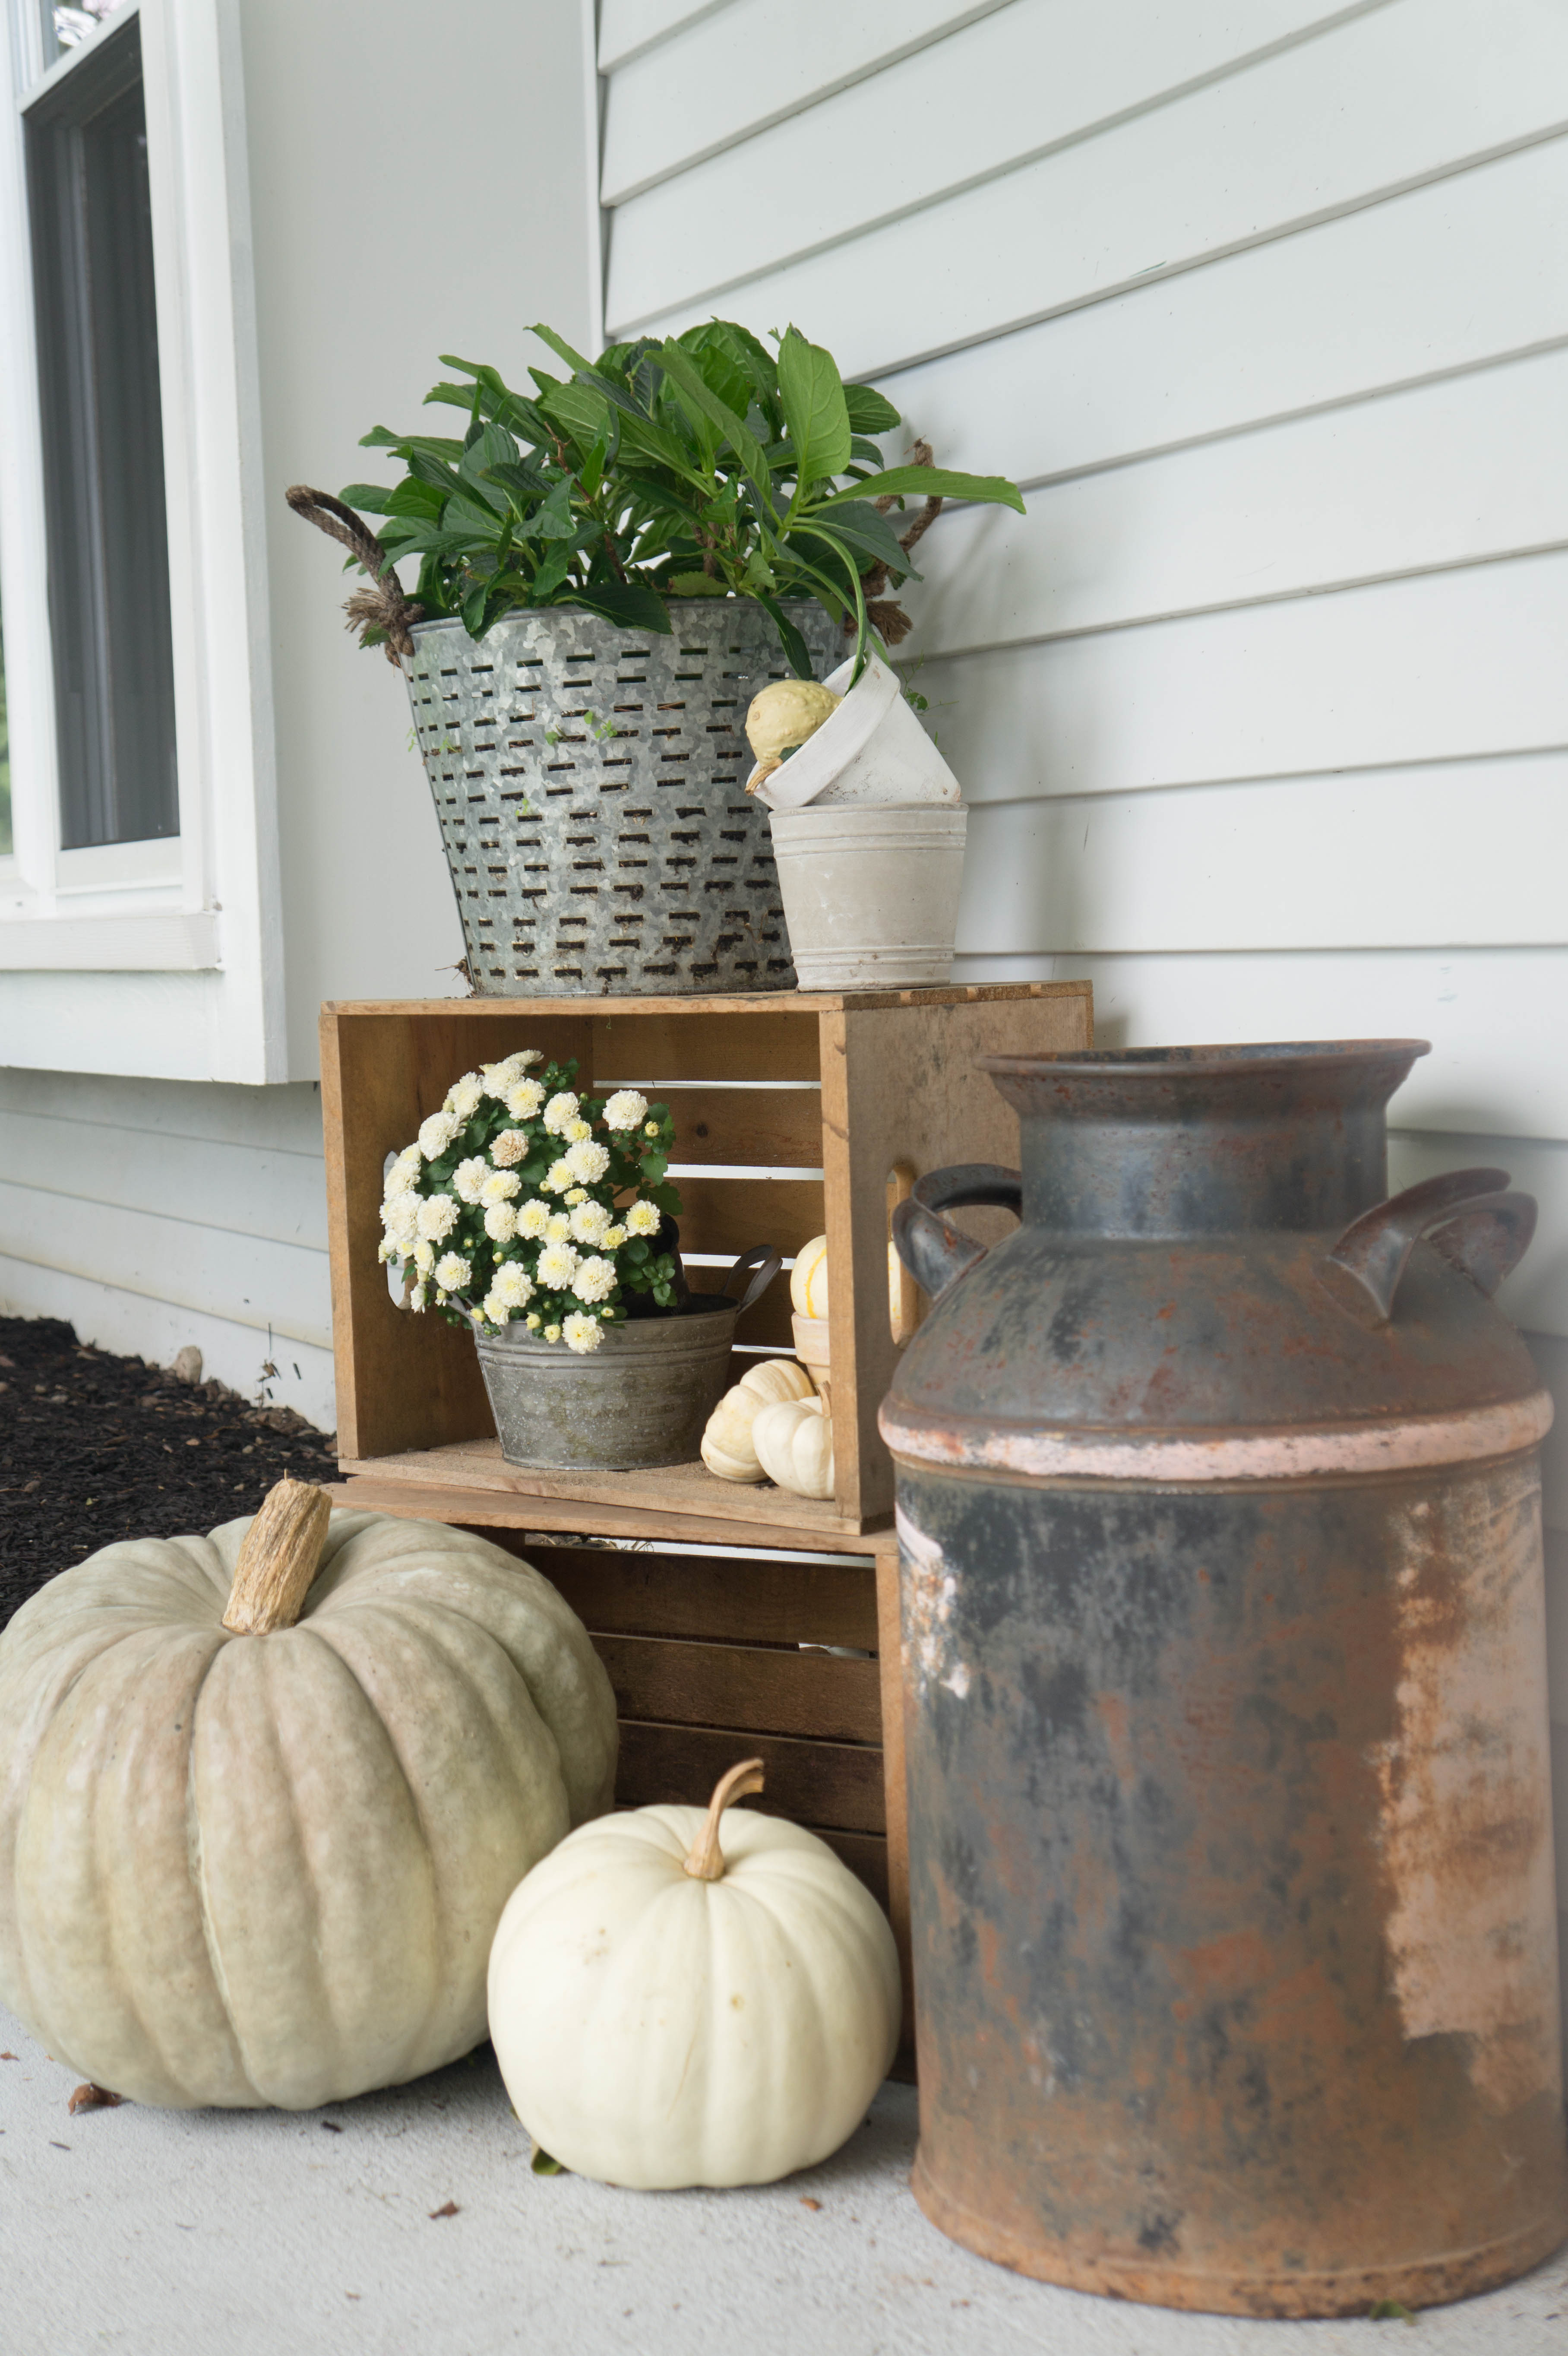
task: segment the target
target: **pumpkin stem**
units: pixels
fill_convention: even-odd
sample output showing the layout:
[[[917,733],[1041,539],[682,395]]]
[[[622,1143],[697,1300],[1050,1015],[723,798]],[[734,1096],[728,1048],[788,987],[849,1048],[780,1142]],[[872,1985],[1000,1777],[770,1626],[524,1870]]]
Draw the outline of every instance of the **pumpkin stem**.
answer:
[[[331,1502],[325,1489],[286,1475],[270,1491],[246,1533],[240,1550],[223,1626],[236,1634],[258,1634],[294,1626],[316,1572],[330,1518]]]
[[[688,1876],[713,1882],[722,1878],[725,1869],[720,1840],[720,1822],[725,1809],[736,1799],[763,1789],[764,1771],[762,1760],[753,1759],[738,1763],[720,1779],[713,1793],[705,1821],[682,1864]]]

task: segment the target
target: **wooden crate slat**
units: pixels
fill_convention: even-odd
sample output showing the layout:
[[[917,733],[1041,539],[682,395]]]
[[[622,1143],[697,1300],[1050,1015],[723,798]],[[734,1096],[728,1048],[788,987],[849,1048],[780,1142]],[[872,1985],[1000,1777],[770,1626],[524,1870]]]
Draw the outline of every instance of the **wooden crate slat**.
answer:
[[[592,1015],[591,1070],[594,1087],[731,1079],[815,1080],[819,1078],[817,1025],[814,1010],[804,1009],[793,995],[766,1002],[766,1012],[741,1011],[756,1000],[677,1001],[680,1012],[673,1012],[670,1001],[618,1001],[614,1012]]]
[[[682,1162],[731,1163],[741,1165],[821,1168],[822,1153],[819,1087],[772,1087],[761,1085],[728,1088],[682,1085],[667,1087],[658,1091],[676,1125],[671,1159]],[[772,1073],[758,1073],[756,1079],[772,1078]]]
[[[468,1526],[485,1534],[533,1531],[628,1538],[672,1547],[689,1542],[722,1547],[739,1546],[872,1555],[893,1540],[886,1521],[874,1531],[838,1530],[785,1518],[786,1504],[806,1504],[773,1491],[778,1519],[742,1525],[694,1512],[651,1512],[644,1505],[583,1501],[571,1497],[519,1496],[508,1491],[421,1483],[416,1478],[379,1480],[368,1472],[327,1487],[334,1506]]]
[[[792,1258],[807,1240],[823,1232],[824,1192],[822,1181],[676,1176],[672,1178],[684,1204],[678,1221],[683,1250],[736,1255],[756,1244],[769,1243]]]
[[[661,1803],[705,1806],[721,1775],[740,1760],[754,1755],[763,1761],[766,1781],[757,1806],[813,1826],[849,1832],[885,1833],[881,1751],[876,1748],[718,1730],[623,1721],[616,1796],[618,1804],[635,1806]]]
[[[725,1639],[739,1644],[837,1644],[876,1652],[879,1636],[875,1570],[870,1561],[819,1564],[534,1545],[514,1533],[486,1533],[528,1561],[555,1585],[592,1634]]]
[[[529,1521],[533,1499],[576,1502],[580,1509],[575,1527],[592,1532],[607,1507],[636,1511],[645,1516],[696,1516],[717,1528],[718,1542],[789,1545],[830,1551],[858,1529],[839,1515],[832,1501],[800,1498],[769,1484],[745,1485],[718,1480],[699,1462],[635,1472],[609,1473],[512,1466],[501,1457],[498,1440],[488,1439],[376,1459],[341,1460],[344,1472],[373,1481],[383,1494],[404,1483],[428,1495],[446,1490],[513,1501],[512,1522],[527,1526],[563,1526],[559,1521]],[[762,1528],[790,1533],[787,1537],[765,1538],[750,1535]],[[468,1514],[443,1511],[438,1518],[467,1520]]]
[[[880,1746],[879,1664],[874,1660],[848,1660],[818,1651],[752,1647],[636,1635],[598,1634],[593,1644],[611,1677],[620,1719],[804,1737]]]

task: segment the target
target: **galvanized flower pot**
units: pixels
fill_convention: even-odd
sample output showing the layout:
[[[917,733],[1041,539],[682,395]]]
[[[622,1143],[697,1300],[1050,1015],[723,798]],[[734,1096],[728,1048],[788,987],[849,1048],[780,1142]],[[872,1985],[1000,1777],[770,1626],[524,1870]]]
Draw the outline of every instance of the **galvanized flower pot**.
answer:
[[[777,1254],[759,1246],[741,1258],[727,1282],[754,1269],[743,1296],[691,1294],[675,1315],[645,1318],[605,1328],[599,1348],[585,1355],[541,1340],[516,1321],[498,1334],[475,1336],[479,1360],[506,1462],[532,1468],[632,1471],[685,1462],[698,1458],[706,1423],[727,1387],[737,1319],[765,1289],[782,1265]]]
[[[744,789],[752,761],[742,727],[752,696],[787,670],[771,616],[749,599],[672,600],[672,636],[635,635],[571,607],[520,613],[498,621],[477,644],[456,619],[415,625],[415,653],[405,664],[416,732],[443,831],[475,991],[508,997],[698,994],[791,990],[795,984],[766,813]],[[823,671],[841,654],[841,633],[821,606],[801,600],[785,607]]]

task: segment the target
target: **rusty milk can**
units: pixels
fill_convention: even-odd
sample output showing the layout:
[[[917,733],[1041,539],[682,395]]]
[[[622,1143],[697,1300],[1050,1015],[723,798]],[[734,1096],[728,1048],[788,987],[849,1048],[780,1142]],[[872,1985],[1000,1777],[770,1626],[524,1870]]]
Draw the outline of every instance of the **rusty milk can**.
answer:
[[[1128,2298],[1206,2310],[1307,2317],[1455,2299],[1521,2273],[1568,2237],[1537,1457],[1551,1409],[1521,1341],[1488,1297],[1530,1241],[1535,1207],[1496,1170],[1462,1171],[1385,1200],[1385,1105],[1425,1043],[1378,1041],[985,1059],[1021,1123],[1023,1175],[982,1166],[927,1176],[894,1219],[900,1252],[937,1304],[904,1355],[880,1420],[898,1468],[921,2130],[914,2190],[928,2216],[958,2241],[1030,2276]],[[1021,1226],[987,1252],[942,1217],[944,1208],[1021,1200]]]

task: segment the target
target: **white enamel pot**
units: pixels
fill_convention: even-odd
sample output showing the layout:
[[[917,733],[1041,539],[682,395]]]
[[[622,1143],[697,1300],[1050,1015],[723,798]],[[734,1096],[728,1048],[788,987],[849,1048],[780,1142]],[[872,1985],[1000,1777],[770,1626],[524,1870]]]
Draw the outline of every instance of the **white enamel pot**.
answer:
[[[967,819],[966,809],[926,805],[911,808],[810,806],[773,813],[771,821],[775,859],[799,985],[804,990],[845,991],[946,984],[951,978]]]

